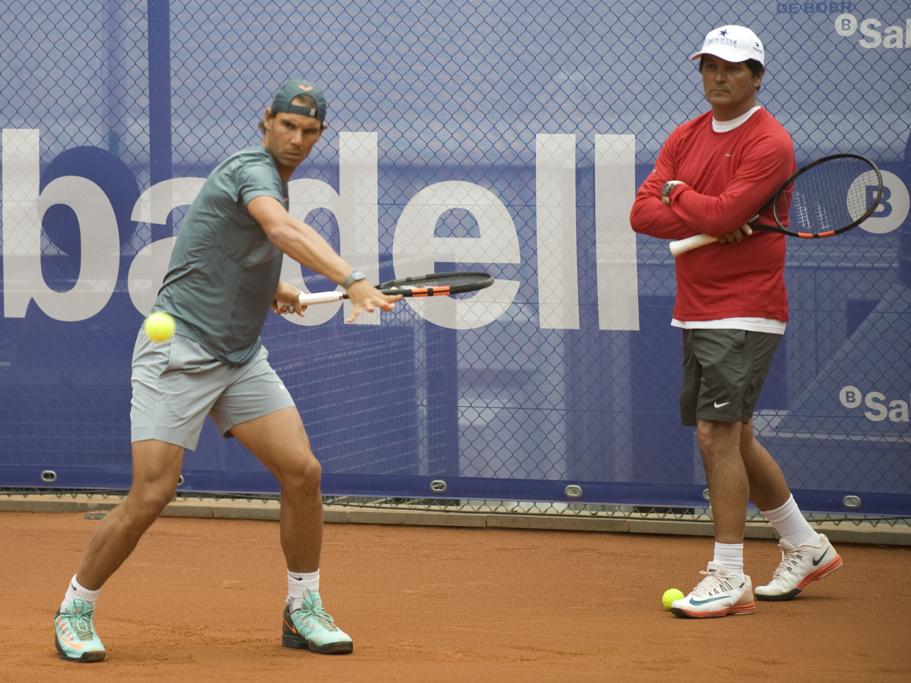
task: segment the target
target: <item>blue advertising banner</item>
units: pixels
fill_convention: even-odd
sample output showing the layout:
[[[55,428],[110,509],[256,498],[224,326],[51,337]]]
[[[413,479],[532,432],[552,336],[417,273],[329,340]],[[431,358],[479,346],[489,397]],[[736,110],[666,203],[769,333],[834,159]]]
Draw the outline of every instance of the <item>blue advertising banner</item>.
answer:
[[[311,307],[303,318],[272,316],[262,335],[272,363],[297,402],[324,470],[325,494],[511,499],[702,506],[705,479],[692,431],[679,423],[681,333],[670,325],[675,286],[673,261],[663,241],[634,234],[628,223],[633,197],[673,128],[708,109],[692,55],[709,29],[732,22],[751,26],[764,41],[768,62],[759,100],[792,133],[799,164],[835,151],[866,154],[880,165],[885,182],[884,202],[864,226],[835,239],[788,244],[790,320],[753,421],[759,438],[779,461],[805,510],[911,514],[911,225],[911,6],[892,2],[709,3],[517,2],[329,2],[311,6],[261,0],[246,3],[80,0],[56,8],[40,2],[0,14],[0,86],[0,487],[124,489],[130,482],[130,358],[140,324],[152,305],[185,211],[213,166],[234,151],[260,143],[257,126],[278,84],[296,75],[324,84],[329,99],[328,130],[290,183],[291,212],[320,230],[348,261],[375,281],[451,268],[488,270],[496,284],[468,298],[402,302],[395,312],[343,323],[344,303]],[[207,422],[197,450],[186,455],[181,491],[275,493],[277,484],[257,461]],[[282,277],[309,292],[333,287],[286,257]]]

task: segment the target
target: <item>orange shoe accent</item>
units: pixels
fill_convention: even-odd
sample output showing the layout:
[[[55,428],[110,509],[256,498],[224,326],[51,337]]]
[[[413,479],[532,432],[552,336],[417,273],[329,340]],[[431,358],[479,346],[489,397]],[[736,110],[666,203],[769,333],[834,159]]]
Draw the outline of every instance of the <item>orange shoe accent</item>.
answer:
[[[796,587],[801,590],[807,585],[813,582],[824,578],[838,569],[843,565],[843,561],[840,555],[837,555],[831,562],[805,577],[803,581]]]

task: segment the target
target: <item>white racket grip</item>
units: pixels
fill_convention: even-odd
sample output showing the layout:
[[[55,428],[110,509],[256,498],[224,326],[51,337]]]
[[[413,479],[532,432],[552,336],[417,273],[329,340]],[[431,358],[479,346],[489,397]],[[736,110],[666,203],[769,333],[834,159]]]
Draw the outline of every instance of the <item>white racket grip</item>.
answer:
[[[671,241],[669,247],[671,254],[675,257],[685,252],[713,243],[718,241],[716,237],[706,234],[699,234],[687,238]]]
[[[299,300],[302,305],[309,305],[335,302],[344,299],[344,293],[337,290],[330,291],[313,293],[299,293]]]

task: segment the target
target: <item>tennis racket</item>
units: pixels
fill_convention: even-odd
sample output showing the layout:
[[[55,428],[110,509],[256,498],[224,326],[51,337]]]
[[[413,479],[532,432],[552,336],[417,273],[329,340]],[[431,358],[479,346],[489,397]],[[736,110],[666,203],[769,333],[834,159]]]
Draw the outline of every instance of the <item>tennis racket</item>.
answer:
[[[794,237],[809,239],[829,237],[843,233],[859,225],[873,214],[880,202],[883,191],[882,173],[870,159],[854,154],[835,154],[818,159],[801,168],[782,185],[747,223],[755,230],[781,233]],[[669,247],[674,257],[691,250],[716,242],[717,238],[711,235],[700,234],[670,242]],[[771,207],[774,224],[759,222],[759,215]]]
[[[376,288],[385,294],[407,297],[430,297],[471,292],[486,288],[493,284],[494,278],[485,272],[452,272],[450,273],[436,273],[412,277],[406,277],[388,281],[377,285]],[[339,290],[307,294],[301,293],[299,297],[301,305],[309,305],[334,302],[348,298],[347,293]]]

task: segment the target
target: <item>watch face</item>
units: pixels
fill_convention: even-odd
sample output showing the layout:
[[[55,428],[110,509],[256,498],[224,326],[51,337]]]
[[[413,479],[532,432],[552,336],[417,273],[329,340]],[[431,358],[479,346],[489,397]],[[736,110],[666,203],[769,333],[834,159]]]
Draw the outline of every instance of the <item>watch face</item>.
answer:
[[[359,271],[352,271],[342,284],[342,287],[346,289],[356,282],[366,279],[366,275]]]
[[[677,185],[682,184],[680,181],[675,181],[667,181],[664,185],[662,191],[662,195],[665,197],[669,197],[674,189]]]

